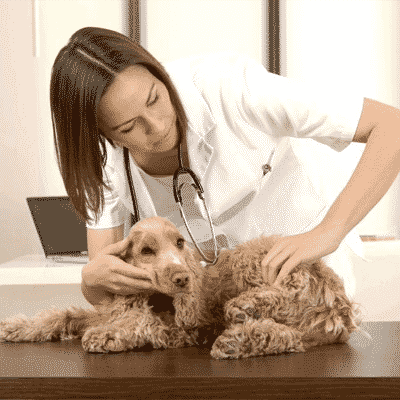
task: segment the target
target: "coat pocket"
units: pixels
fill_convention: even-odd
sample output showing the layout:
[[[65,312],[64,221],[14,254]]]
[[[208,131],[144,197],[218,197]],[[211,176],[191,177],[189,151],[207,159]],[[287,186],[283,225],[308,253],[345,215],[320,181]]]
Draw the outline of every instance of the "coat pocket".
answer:
[[[327,210],[327,204],[315,188],[300,160],[294,152],[289,139],[285,137],[276,149],[270,170],[261,178],[257,195],[248,206],[245,212],[245,218],[247,229],[246,239],[264,234],[279,234],[284,236],[298,234],[313,228],[321,221]]]

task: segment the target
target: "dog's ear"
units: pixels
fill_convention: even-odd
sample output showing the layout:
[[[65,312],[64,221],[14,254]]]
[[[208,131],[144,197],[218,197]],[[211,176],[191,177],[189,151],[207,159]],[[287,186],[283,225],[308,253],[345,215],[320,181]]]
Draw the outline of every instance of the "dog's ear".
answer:
[[[119,258],[123,261],[127,263],[132,264],[133,258],[133,251],[132,253],[133,244],[134,243],[130,242],[126,249],[120,254]]]
[[[143,233],[140,231],[134,230],[136,231],[132,230],[127,238],[128,242],[128,244],[124,250],[119,256],[120,259],[129,264],[134,264],[135,258],[135,249],[140,242],[141,238],[143,237]]]

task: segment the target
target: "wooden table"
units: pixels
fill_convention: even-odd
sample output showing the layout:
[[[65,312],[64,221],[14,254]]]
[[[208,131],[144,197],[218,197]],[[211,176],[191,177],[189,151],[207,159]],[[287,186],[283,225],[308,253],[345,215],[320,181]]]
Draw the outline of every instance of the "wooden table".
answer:
[[[79,340],[47,343],[0,343],[0,398],[91,398],[190,399],[273,398],[277,397],[295,399],[310,398],[400,398],[400,322],[364,322],[363,327],[372,337],[371,341],[359,333],[354,333],[347,344],[324,346],[311,349],[305,353],[286,354],[253,358],[242,360],[215,360],[211,358],[207,349],[189,348],[170,350],[154,350],[146,349],[116,354],[89,354],[84,352]],[[0,299],[6,299],[10,303],[10,297],[20,298],[20,292],[13,287],[2,286],[0,292]],[[35,290],[54,290],[53,285],[45,285]],[[59,285],[59,298],[68,285]],[[38,307],[35,301],[32,308]],[[29,303],[25,300],[25,308]]]

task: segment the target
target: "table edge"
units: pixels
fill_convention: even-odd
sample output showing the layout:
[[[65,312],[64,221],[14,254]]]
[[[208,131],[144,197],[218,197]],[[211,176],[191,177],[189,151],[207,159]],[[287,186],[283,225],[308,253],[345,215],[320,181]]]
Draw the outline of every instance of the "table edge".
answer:
[[[76,398],[77,394],[82,398],[105,398],[131,397],[133,394],[139,398],[149,398],[168,399],[173,395],[173,399],[202,398],[212,399],[223,398],[272,398],[278,396],[292,396],[297,399],[308,398],[327,398],[338,397],[365,398],[366,392],[370,398],[397,398],[400,391],[400,377],[350,378],[274,378],[270,380],[263,378],[221,378],[187,377],[157,378],[153,377],[145,378],[60,378],[56,377],[40,378],[0,378],[0,398],[49,398]]]

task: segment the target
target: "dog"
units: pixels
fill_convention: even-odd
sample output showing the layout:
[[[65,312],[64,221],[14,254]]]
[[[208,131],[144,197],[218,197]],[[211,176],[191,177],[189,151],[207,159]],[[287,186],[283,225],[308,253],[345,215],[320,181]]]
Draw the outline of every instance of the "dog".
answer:
[[[346,342],[352,332],[358,330],[361,322],[359,308],[347,298],[342,281],[334,272],[321,261],[300,264],[285,278],[281,286],[275,287],[262,279],[261,261],[280,236],[261,237],[222,251],[216,264],[203,266],[198,252],[189,245],[175,226],[165,218],[155,217],[141,220],[131,228],[128,239],[129,244],[119,257],[127,263],[146,270],[150,273],[154,291],[126,296],[115,295],[114,301],[108,306],[89,309],[72,307],[63,311],[54,309],[42,312],[32,318],[16,316],[0,322],[0,341],[19,342],[37,342],[81,338],[84,351],[99,353],[127,351],[149,345],[156,349],[190,346],[210,346],[213,359],[235,359],[287,352],[303,352],[313,346]]]

